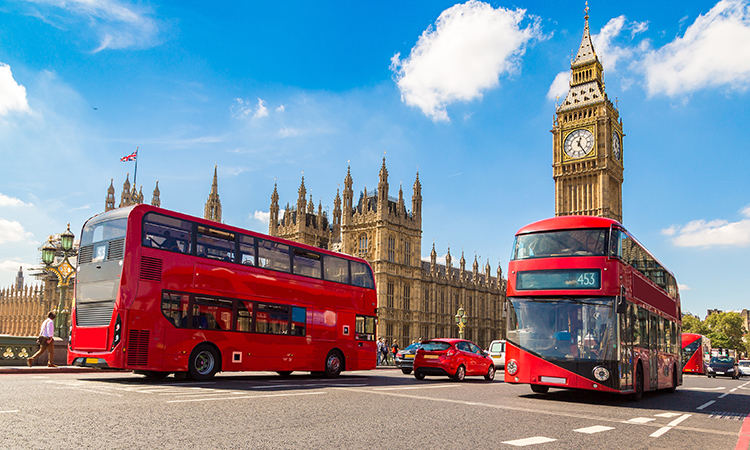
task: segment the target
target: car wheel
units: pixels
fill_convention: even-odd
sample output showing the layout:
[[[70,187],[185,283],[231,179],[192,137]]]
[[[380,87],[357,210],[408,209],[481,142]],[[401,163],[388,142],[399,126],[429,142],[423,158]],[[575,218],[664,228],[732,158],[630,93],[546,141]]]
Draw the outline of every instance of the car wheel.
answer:
[[[343,369],[343,359],[340,353],[336,350],[332,350],[327,356],[325,362],[325,376],[328,378],[334,378],[338,377]]]
[[[418,380],[422,380],[425,378],[425,374],[423,372],[417,371],[414,373],[414,377]]]
[[[530,386],[532,391],[535,393],[540,394],[544,394],[548,392],[549,390],[549,386],[532,384]]]
[[[401,369],[403,374],[407,374],[405,375],[411,374],[412,370],[413,369],[403,368]]]
[[[494,379],[496,370],[495,369],[494,365],[490,365],[487,373],[484,377],[486,381],[491,381]]]
[[[455,374],[453,377],[454,380],[459,381],[459,382],[464,380],[466,375],[466,370],[464,365],[459,365],[458,369],[457,369]]]
[[[209,345],[205,344],[200,344],[192,352],[189,360],[188,373],[189,378],[195,381],[205,381],[213,378],[218,369],[218,358],[219,358],[215,349]]]

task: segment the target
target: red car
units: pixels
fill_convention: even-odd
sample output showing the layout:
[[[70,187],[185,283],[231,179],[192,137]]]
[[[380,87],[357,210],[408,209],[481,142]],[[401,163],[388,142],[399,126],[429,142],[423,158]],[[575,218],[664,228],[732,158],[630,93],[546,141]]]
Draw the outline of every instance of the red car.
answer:
[[[484,376],[487,381],[493,380],[495,375],[495,368],[492,358],[487,353],[474,343],[469,340],[442,338],[423,341],[421,347],[417,351],[413,364],[415,379],[422,380],[427,375],[447,376],[461,382],[465,376]]]

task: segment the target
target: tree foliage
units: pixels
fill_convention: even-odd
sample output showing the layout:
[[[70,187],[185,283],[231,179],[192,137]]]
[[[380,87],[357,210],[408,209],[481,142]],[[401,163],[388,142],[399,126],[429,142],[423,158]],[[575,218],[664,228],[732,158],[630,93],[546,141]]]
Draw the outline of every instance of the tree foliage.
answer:
[[[722,348],[733,349],[740,353],[746,351],[743,335],[747,333],[741,315],[735,312],[721,312],[709,315],[705,321],[708,331],[707,335],[711,340],[711,344],[713,348]]]

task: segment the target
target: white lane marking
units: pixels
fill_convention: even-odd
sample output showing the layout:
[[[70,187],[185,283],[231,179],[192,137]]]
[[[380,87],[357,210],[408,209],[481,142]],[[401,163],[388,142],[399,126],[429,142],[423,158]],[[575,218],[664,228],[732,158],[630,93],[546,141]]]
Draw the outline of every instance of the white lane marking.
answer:
[[[702,410],[716,402],[715,400],[712,400],[696,408],[698,410]]]
[[[598,425],[596,426],[592,426],[590,427],[573,430],[573,431],[581,433],[591,434],[614,429],[614,427],[610,427]]]
[[[555,439],[539,436],[536,437],[533,437],[502,442],[502,443],[520,447],[523,446],[545,443],[556,441]]]
[[[720,399],[725,397],[729,395],[729,393],[725,393],[721,395],[718,398]]]
[[[730,393],[735,391],[739,388],[734,388],[729,391]]]
[[[307,392],[303,393],[274,394],[264,395],[242,396],[215,398],[189,399],[181,400],[173,400],[165,402],[167,403],[178,403],[193,402],[208,401],[227,400],[250,399],[264,398],[277,397],[296,396],[309,395],[317,395],[326,394],[326,392]]]
[[[638,418],[634,418],[627,421],[624,423],[637,423],[642,424],[646,423],[657,420],[653,418],[649,418],[639,417]]]
[[[51,389],[68,389],[83,392],[88,392],[103,395],[107,395],[111,396],[122,397],[123,395],[121,394],[111,393],[90,389],[85,389],[74,387],[54,387]]]
[[[655,417],[661,417],[668,418],[675,417],[681,415],[678,413],[663,413],[659,414],[655,414]]]
[[[390,388],[374,388],[373,391],[382,391],[403,390],[426,389],[431,389],[449,387],[460,387],[456,385],[440,384],[442,385],[420,386],[394,387]]]
[[[688,414],[685,414],[680,417],[676,419],[671,422],[666,426],[661,428],[650,435],[650,437],[658,438],[680,423],[692,415]]]
[[[8,410],[6,411],[0,411],[0,414],[5,413],[16,413],[20,411],[21,410]]]
[[[686,387],[680,389],[687,390],[707,391],[719,390],[723,390],[727,388],[725,387],[715,387],[711,388],[695,387]]]

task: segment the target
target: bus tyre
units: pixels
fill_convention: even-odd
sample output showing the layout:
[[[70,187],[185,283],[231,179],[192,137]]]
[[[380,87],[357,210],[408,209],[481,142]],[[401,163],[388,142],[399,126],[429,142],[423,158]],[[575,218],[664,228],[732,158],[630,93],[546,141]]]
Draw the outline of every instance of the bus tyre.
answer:
[[[339,376],[343,368],[344,361],[339,351],[333,349],[327,356],[325,362],[325,376],[328,378],[335,378]]]
[[[631,400],[636,402],[641,400],[643,395],[644,387],[643,369],[641,364],[639,363],[637,367],[634,386],[634,392],[631,397]]]
[[[292,372],[293,371],[277,371],[277,372],[281,377],[285,377],[285,378],[290,376]]]
[[[407,374],[405,375],[411,374],[412,370],[413,369],[403,368],[401,369],[403,374]]]
[[[200,344],[192,352],[189,361],[188,374],[189,378],[195,381],[205,381],[213,378],[218,369],[219,362],[218,359],[218,355],[215,349],[209,345],[205,344]]]
[[[549,390],[549,386],[533,384],[531,384],[530,387],[532,391],[533,392],[539,394],[546,394]]]
[[[466,370],[464,365],[460,365],[457,369],[455,374],[453,377],[453,379],[460,382],[464,380],[466,374]]]
[[[667,392],[672,393],[676,391],[678,381],[677,378],[678,378],[676,366],[673,366],[672,386],[668,388],[667,387]]]
[[[142,371],[144,372],[140,372],[148,379],[153,380],[160,380],[166,378],[170,373],[171,372],[153,371]]]
[[[423,372],[419,371],[415,371],[414,376],[417,380],[424,380],[425,376],[425,375]]]
[[[494,379],[496,371],[494,365],[490,365],[487,373],[484,377],[486,381],[491,381]]]

